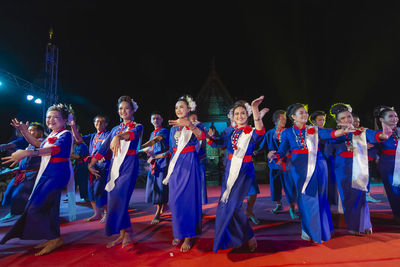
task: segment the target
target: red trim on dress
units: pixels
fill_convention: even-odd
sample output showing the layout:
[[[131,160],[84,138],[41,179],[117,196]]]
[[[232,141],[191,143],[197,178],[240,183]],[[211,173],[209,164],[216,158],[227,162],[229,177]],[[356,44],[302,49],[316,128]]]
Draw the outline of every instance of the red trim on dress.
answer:
[[[130,131],[128,131],[129,137],[129,141],[130,141],[134,140],[135,136],[134,132]]]
[[[243,162],[247,162],[245,163],[250,162],[252,161],[252,155],[245,155],[242,161]],[[228,154],[228,159],[231,160],[232,160],[233,155],[229,153]]]
[[[196,148],[193,144],[192,146],[188,146],[184,148],[181,152],[182,153],[188,153],[196,150]],[[174,153],[176,153],[177,149],[178,148],[173,148]]]
[[[264,127],[260,130],[255,129],[256,134],[260,135],[264,135],[265,133],[265,127]]]
[[[70,159],[69,158],[53,157],[51,158],[50,158],[49,162],[53,163],[57,163],[66,162]]]
[[[99,153],[100,152],[97,152],[94,157],[96,160],[100,161],[104,156]]]
[[[50,147],[51,149],[51,155],[55,155],[59,153],[61,150],[59,146],[58,145],[55,145]]]

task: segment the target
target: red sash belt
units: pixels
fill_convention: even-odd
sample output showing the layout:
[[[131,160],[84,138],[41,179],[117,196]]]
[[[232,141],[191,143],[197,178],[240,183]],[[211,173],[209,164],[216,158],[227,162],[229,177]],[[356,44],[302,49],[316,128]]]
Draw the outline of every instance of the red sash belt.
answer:
[[[26,172],[30,172],[39,171],[39,168],[34,168],[36,169],[22,170],[18,169],[14,171],[13,170],[13,174],[15,174],[14,185],[15,186],[19,185],[21,183],[25,180],[26,176]]]
[[[340,152],[338,155],[342,157],[348,158],[352,158],[353,156],[353,152],[351,151],[346,151],[344,152]]]
[[[191,152],[196,150],[196,148],[193,144],[192,146],[188,146],[184,148],[181,152],[182,153],[186,153]],[[174,153],[176,153],[177,149],[178,148],[173,148]]]
[[[296,150],[292,150],[291,153],[292,154],[308,154],[308,149],[294,149]]]
[[[128,155],[136,155],[137,153],[138,152],[134,149],[128,149],[127,153],[125,154]]]
[[[242,162],[251,162],[252,160],[252,155],[245,155]],[[233,155],[229,153],[228,154],[228,159],[231,160],[232,160]]]
[[[69,160],[69,158],[68,158],[52,157],[49,162],[54,163],[58,163],[65,162]]]
[[[392,149],[383,149],[382,152],[382,154],[389,155],[396,155],[396,150]]]

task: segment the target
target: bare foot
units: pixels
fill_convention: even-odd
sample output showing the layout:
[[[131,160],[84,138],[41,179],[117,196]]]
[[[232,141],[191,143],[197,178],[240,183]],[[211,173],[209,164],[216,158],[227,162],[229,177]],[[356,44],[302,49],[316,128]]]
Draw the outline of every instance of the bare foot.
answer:
[[[64,241],[60,238],[56,238],[58,239],[49,240],[46,246],[39,252],[34,255],[36,256],[40,256],[51,253],[53,251],[60,247],[64,244]]]
[[[131,240],[130,234],[126,233],[125,233],[122,243],[122,248],[123,248],[130,244],[131,242],[132,244],[132,238]]]
[[[121,234],[117,239],[108,243],[107,243],[106,247],[109,248],[113,247],[118,244],[122,242],[123,241],[123,237]]]
[[[370,229],[366,229],[364,233],[367,235],[371,235],[373,233],[372,228],[368,228]]]
[[[47,241],[46,241],[43,243],[39,244],[33,247],[36,249],[45,248],[43,247],[47,246],[48,242],[50,242],[50,240]]]
[[[181,240],[180,240],[176,238],[175,237],[172,241],[172,246],[177,246],[179,244]]]
[[[151,222],[151,224],[154,224],[152,225],[157,224],[160,222],[160,215],[162,214],[158,213],[160,214],[156,214]]]
[[[96,214],[84,220],[87,222],[89,222],[99,220],[101,219],[99,215]]]
[[[257,242],[254,236],[253,238],[252,238],[248,241],[248,245],[250,252],[254,252],[256,250],[257,246]]]
[[[183,243],[180,249],[181,252],[185,252],[189,251],[192,247],[191,240],[191,238],[185,238]]]
[[[252,212],[250,212],[246,210],[245,213],[248,218],[256,225],[258,225],[260,222],[256,217],[254,213]]]
[[[105,211],[100,221],[100,223],[105,223],[106,222],[106,218],[107,214]]]

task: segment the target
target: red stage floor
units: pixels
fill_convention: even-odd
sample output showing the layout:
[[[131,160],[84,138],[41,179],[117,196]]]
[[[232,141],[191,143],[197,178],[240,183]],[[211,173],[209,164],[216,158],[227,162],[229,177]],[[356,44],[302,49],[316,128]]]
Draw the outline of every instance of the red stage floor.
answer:
[[[373,197],[384,201],[370,205],[372,221],[374,228],[374,234],[370,236],[355,237],[347,234],[343,227],[343,218],[334,214],[335,234],[332,239],[322,244],[312,244],[300,239],[300,224],[298,220],[294,221],[290,220],[286,203],[285,210],[277,216],[269,212],[273,207],[269,195],[268,185],[260,185],[261,192],[255,206],[255,213],[261,221],[260,225],[254,227],[258,244],[258,248],[254,253],[250,253],[245,249],[224,250],[217,253],[212,252],[216,203],[220,191],[219,187],[208,187],[209,204],[203,206],[203,233],[197,240],[192,250],[186,253],[181,253],[178,248],[171,247],[172,234],[170,214],[167,210],[162,219],[161,223],[157,225],[150,225],[155,210],[153,206],[143,203],[144,195],[144,189],[135,189],[131,202],[132,223],[134,232],[134,244],[123,249],[119,246],[108,249],[104,245],[111,239],[104,235],[103,230],[104,225],[99,222],[85,222],[82,218],[87,217],[92,213],[86,205],[80,205],[78,210],[79,220],[72,222],[64,222],[61,226],[61,232],[66,244],[54,253],[40,257],[33,256],[36,250],[32,249],[33,245],[39,242],[23,241],[15,239],[0,247],[0,266],[186,266],[298,266],[302,265],[315,266],[400,266],[400,226],[394,223],[391,212],[381,186],[372,187]],[[4,235],[13,221],[0,224],[0,238]],[[61,216],[65,216],[65,207],[61,206]]]

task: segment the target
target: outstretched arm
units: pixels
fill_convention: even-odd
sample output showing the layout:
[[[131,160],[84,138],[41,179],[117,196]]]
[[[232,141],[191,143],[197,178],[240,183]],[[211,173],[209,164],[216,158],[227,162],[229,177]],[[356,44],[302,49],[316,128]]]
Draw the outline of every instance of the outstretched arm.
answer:
[[[23,135],[27,142],[36,147],[40,147],[40,146],[42,142],[30,134],[28,130],[29,124],[28,120],[25,124],[23,122],[18,120],[19,119],[13,118],[11,124],[14,127]]]
[[[260,111],[259,110],[259,106],[263,100],[264,98],[264,96],[260,96],[260,97],[252,101],[251,106],[252,108],[254,121],[256,130],[261,131],[264,127],[262,120],[262,119],[264,116],[269,110],[268,108],[265,108]]]

